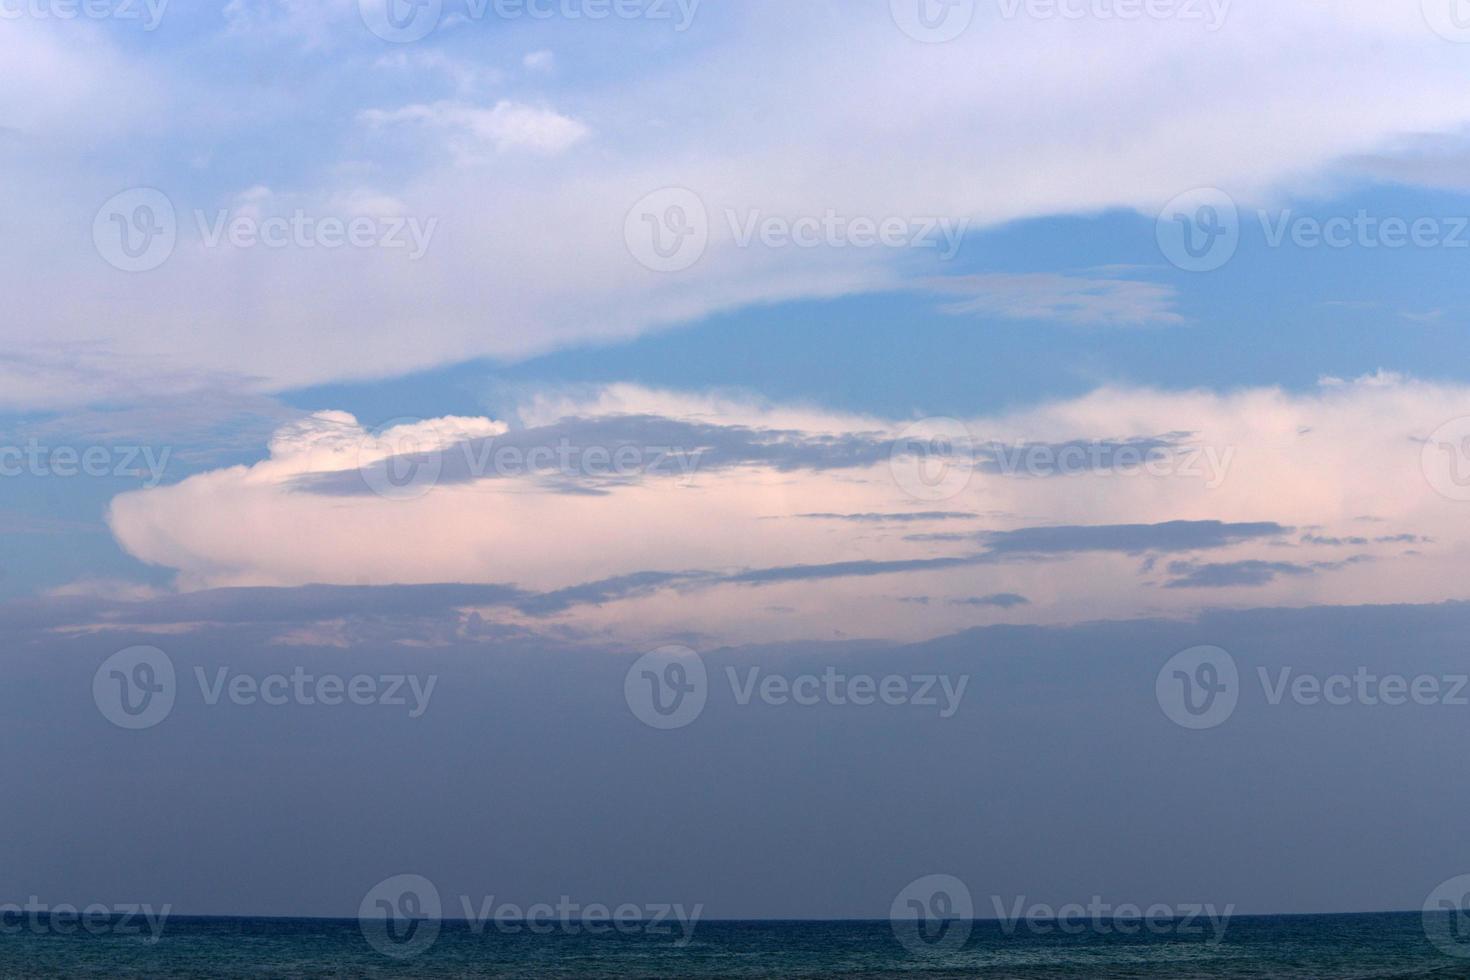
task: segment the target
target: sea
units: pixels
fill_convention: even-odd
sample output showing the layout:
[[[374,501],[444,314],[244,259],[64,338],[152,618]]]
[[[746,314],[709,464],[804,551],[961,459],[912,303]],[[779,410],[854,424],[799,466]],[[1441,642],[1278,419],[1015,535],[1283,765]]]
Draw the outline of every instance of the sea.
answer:
[[[1058,929],[987,921],[942,923],[950,930],[919,941],[887,921],[699,921],[685,945],[679,933],[654,935],[635,930],[598,933],[562,928],[540,935],[447,920],[416,936],[401,949],[387,948],[353,919],[221,918],[169,917],[155,938],[145,930],[6,920],[0,939],[0,978],[188,978],[559,978],[768,978],[1089,978],[1470,978],[1470,934],[1460,917],[1432,922],[1419,913],[1232,917],[1222,935],[1171,930]]]

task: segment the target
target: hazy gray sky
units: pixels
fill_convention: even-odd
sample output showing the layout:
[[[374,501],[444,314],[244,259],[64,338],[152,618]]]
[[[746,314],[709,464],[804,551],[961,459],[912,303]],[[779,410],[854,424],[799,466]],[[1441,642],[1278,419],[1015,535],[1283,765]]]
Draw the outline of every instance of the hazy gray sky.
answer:
[[[267,642],[282,624],[240,623],[163,637],[116,630],[64,638],[31,626],[10,633],[8,681],[0,691],[8,830],[0,847],[3,891],[57,901],[172,903],[177,912],[354,915],[363,893],[391,874],[424,874],[446,895],[496,895],[507,901],[703,902],[708,916],[884,916],[896,892],[921,875],[946,872],[966,881],[984,913],[992,895],[1038,901],[1234,902],[1242,912],[1414,909],[1452,869],[1470,834],[1462,823],[1470,786],[1453,773],[1468,706],[1270,703],[1280,666],[1319,677],[1356,673],[1448,676],[1464,673],[1465,605],[1230,612],[1183,623],[1131,621],[1063,628],[991,627],[911,646],[837,642],[706,651],[706,705],[685,727],[660,731],[642,722],[625,695],[625,677],[643,650],[571,648],[543,635],[415,650],[379,640],[400,626],[425,636],[438,610],[404,601],[396,613],[346,616],[364,636],[339,648]],[[206,703],[221,667],[258,677],[307,673],[437,676],[421,716],[406,686],[406,705]],[[793,680],[803,674],[882,677],[938,675],[963,688],[952,715],[938,686],[935,704],[768,704],[757,689],[742,706],[752,667]],[[1190,731],[1170,721],[1156,694],[1156,678],[1174,654],[1204,643],[1226,649],[1239,666],[1238,706],[1218,727]],[[108,721],[93,694],[94,675],[109,656],[138,641],[164,650],[177,672],[173,710],[153,727],[127,731]]]

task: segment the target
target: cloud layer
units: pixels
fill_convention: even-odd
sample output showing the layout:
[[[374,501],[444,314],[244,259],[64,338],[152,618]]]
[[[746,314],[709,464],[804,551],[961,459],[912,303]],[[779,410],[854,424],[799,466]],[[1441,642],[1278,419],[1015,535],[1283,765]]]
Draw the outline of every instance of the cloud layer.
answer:
[[[1200,186],[1224,186],[1245,204],[1284,194],[1318,192],[1371,156],[1381,162],[1414,151],[1408,137],[1452,136],[1470,121],[1461,50],[1430,30],[1415,3],[1235,1],[1218,31],[1191,20],[1013,17],[982,3],[965,32],[945,44],[922,44],[901,31],[885,5],[758,3],[701,8],[687,31],[656,21],[610,25],[628,44],[590,43],[569,24],[526,21],[503,33],[472,17],[447,17],[440,30],[414,45],[386,46],[364,27],[354,3],[299,4],[235,0],[222,21],[203,11],[171,10],[162,30],[139,37],[135,24],[33,21],[0,24],[0,80],[9,151],[0,161],[14,233],[0,242],[0,287],[13,298],[0,381],[3,404],[26,408],[232,376],[266,388],[387,375],[483,356],[516,357],[594,340],[616,339],[750,303],[901,288],[934,279],[942,249],[913,246],[936,221],[978,230],[1023,218],[1131,207],[1150,215],[1176,194]],[[1037,276],[980,276],[971,313],[1113,325],[1178,322],[1167,288],[1095,274],[1071,277],[1040,269]],[[269,187],[259,218],[437,222],[422,259],[394,249],[208,245],[197,216],[243,210],[242,194]],[[111,267],[88,233],[105,201],[134,186],[163,191],[178,222],[177,246],[159,268],[129,273]],[[657,273],[636,261],[652,242],[628,242],[670,216],[662,188],[692,191],[707,247],[687,269]],[[783,226],[830,219],[842,240],[811,247],[741,233],[770,219]],[[893,223],[900,245],[858,241],[856,226]],[[1414,171],[1379,165],[1378,172],[1415,180]]]
[[[828,635],[834,623],[855,634],[913,637],[988,621],[1063,622],[1144,612],[1177,614],[1212,605],[1437,601],[1454,596],[1452,569],[1470,545],[1456,488],[1456,443],[1443,441],[1444,425],[1470,409],[1470,390],[1376,376],[1295,396],[1271,388],[1224,394],[1111,389],[1005,416],[910,423],[621,387],[567,396],[546,392],[513,420],[439,419],[368,434],[344,413],[323,413],[282,428],[260,464],[205,472],[173,485],[120,495],[111,505],[110,525],[124,549],[147,562],[175,569],[182,589],[256,586],[478,583],[507,589],[501,602],[465,603],[506,624],[552,619],[578,630],[681,631],[761,639]]]

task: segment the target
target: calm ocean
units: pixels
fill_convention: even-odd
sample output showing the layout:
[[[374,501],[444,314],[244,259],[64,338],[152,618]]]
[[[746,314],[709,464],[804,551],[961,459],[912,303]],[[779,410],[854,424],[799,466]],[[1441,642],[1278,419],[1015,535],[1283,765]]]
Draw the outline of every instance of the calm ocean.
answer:
[[[1355,978],[1470,977],[1470,959],[1456,957],[1429,941],[1420,913],[1366,915],[1234,917],[1218,944],[1210,935],[1127,935],[1089,930],[1075,935],[1029,932],[1024,924],[1008,935],[997,922],[976,922],[959,949],[915,952],[899,941],[888,922],[699,922],[687,947],[675,946],[675,936],[504,933],[488,927],[477,934],[466,922],[446,922],[422,954],[400,962],[372,948],[355,920],[169,917],[157,943],[142,935],[95,930],[65,934],[27,926],[0,937],[0,977],[139,978],[458,977],[681,977],[1135,978],[1144,977],[1276,978]],[[1440,945],[1470,956],[1470,935],[1460,936],[1446,919]]]

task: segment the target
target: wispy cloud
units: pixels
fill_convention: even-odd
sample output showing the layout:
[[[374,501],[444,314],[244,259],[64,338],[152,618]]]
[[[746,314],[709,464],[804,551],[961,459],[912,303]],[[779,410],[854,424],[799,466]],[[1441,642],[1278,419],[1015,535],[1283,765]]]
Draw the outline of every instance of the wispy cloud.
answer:
[[[886,4],[838,8],[754,0],[722,13],[702,10],[693,29],[647,49],[586,44],[560,58],[555,74],[526,68],[522,58],[568,36],[551,24],[450,20],[408,55],[374,42],[352,0],[230,0],[221,18],[200,17],[134,45],[101,26],[37,21],[0,34],[0,116],[19,139],[0,167],[14,202],[0,259],[0,291],[13,298],[6,358],[45,364],[48,376],[24,378],[0,366],[0,398],[54,401],[88,391],[235,371],[273,389],[404,373],[479,357],[516,357],[642,333],[711,314],[781,300],[932,287],[933,255],[908,249],[741,247],[723,215],[760,209],[789,218],[968,222],[975,234],[1027,219],[1133,210],[1147,216],[1189,187],[1225,186],[1244,208],[1278,193],[1329,188],[1350,155],[1422,158],[1421,150],[1393,142],[1408,132],[1451,137],[1470,123],[1470,107],[1441,96],[1460,82],[1455,58],[1424,56],[1437,43],[1414,4],[1338,4],[1329,19],[1305,4],[1235,3],[1228,27],[1201,44],[1197,24],[1159,22],[1129,33],[1093,18],[1058,26],[1028,18],[974,26],[945,45],[919,45],[897,28]],[[167,264],[131,280],[101,265],[87,229],[103,202],[135,182],[160,188],[181,215],[220,208],[241,185],[268,179],[281,195],[320,216],[354,188],[402,202],[407,215],[444,217],[433,251],[418,266],[348,249],[240,254],[202,249],[187,227]],[[1169,287],[1102,265],[1079,272],[1045,267],[951,281],[946,296],[957,313],[1107,328],[1180,323],[1181,305]],[[707,249],[683,274],[656,275],[631,257],[624,222],[640,199],[671,186],[692,190],[709,216]],[[270,174],[243,174],[214,155],[265,141],[272,147]],[[78,373],[43,356],[57,342],[97,345],[99,362]],[[1441,165],[1411,168],[1401,179],[1437,181],[1456,172],[1455,150],[1437,150]],[[1161,95],[1156,79],[1176,75],[1186,51],[1193,85]],[[499,70],[523,89],[487,93]],[[1354,106],[1354,126],[1340,125],[1340,105]],[[1013,65],[999,76],[975,65]]]
[[[1204,521],[1176,521],[1157,524],[1034,527],[1010,531],[984,533],[981,538],[992,552],[998,554],[1043,555],[1075,554],[1089,552],[1118,552],[1128,554],[1139,554],[1150,551],[1171,552],[1221,548],[1255,539],[1281,537],[1293,530],[1274,522],[1232,523],[1208,520]]]
[[[1245,560],[1236,562],[1200,564],[1187,562],[1170,563],[1169,572],[1177,577],[1165,584],[1169,588],[1219,588],[1241,586],[1259,586],[1267,584],[1284,575],[1311,575],[1316,571],[1309,566],[1287,562],[1271,562],[1259,560]]]
[[[360,118],[372,127],[415,124],[439,131],[445,135],[451,148],[464,160],[475,160],[488,151],[498,152],[520,149],[546,154],[558,154],[585,140],[592,132],[585,124],[548,108],[502,100],[489,107],[452,101],[411,105],[395,109],[370,109],[361,113]]]
[[[868,523],[892,523],[931,522],[976,519],[979,515],[968,512],[930,511],[911,512],[842,514],[828,513],[799,514],[794,516],[804,519],[829,520]]]
[[[1053,321],[1086,326],[1121,327],[1181,324],[1186,319],[1176,311],[1177,291],[1169,285],[1132,279],[1049,273],[994,273],[932,280],[929,287],[938,294],[963,297],[942,305],[942,311],[956,315],[980,315],[1008,319]]]
[[[992,607],[1006,609],[1029,605],[1031,601],[1024,596],[1013,593],[999,593],[985,596],[958,598],[947,600],[948,604],[955,606],[984,607]]]

